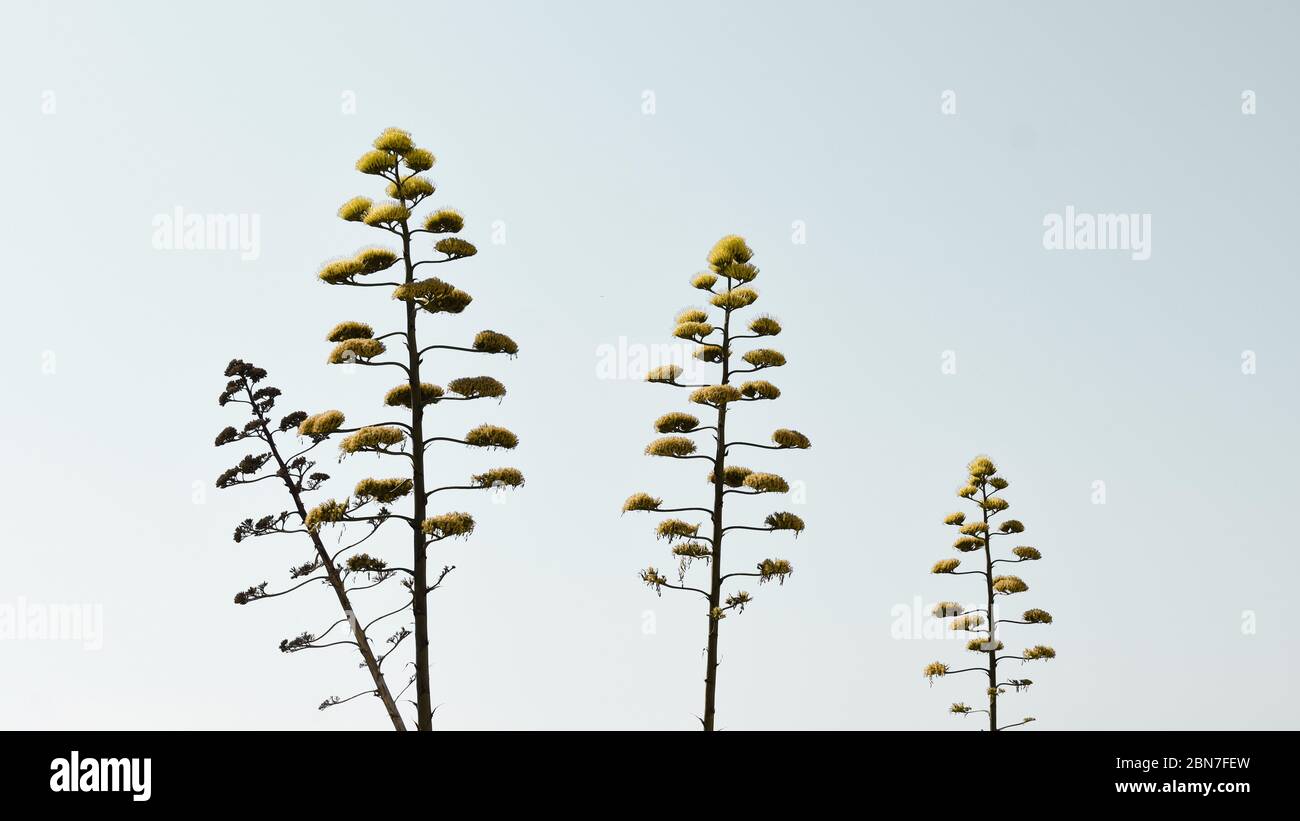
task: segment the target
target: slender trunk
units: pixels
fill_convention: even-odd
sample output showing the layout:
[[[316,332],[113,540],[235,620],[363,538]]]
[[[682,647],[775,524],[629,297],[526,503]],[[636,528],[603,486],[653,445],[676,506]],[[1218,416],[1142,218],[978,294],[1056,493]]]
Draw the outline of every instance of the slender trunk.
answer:
[[[714,472],[714,487],[711,576],[711,583],[708,604],[708,634],[703,725],[704,731],[713,731],[715,727],[715,716],[719,633],[721,620],[713,616],[715,609],[721,606],[721,572],[723,528],[723,476],[725,452],[725,426],[726,404],[719,407],[717,422],[717,443]]]
[[[715,618],[713,614],[721,605],[724,480],[726,445],[725,427],[727,403],[720,403],[718,408],[714,470],[714,487],[711,580],[709,602],[704,715],[702,721],[704,731],[715,730],[715,718],[719,636],[721,619]],[[730,308],[725,308],[722,344],[722,385],[729,384],[729,337]],[[732,290],[729,277],[728,291]]]
[[[416,332],[417,307],[414,300],[404,300],[406,315],[406,342],[408,349],[409,386],[411,401],[411,418],[414,508],[412,521],[413,535],[413,580],[412,587],[415,642],[415,667],[417,702],[417,728],[421,731],[432,731],[432,715],[429,659],[429,637],[427,611],[427,595],[428,591],[426,541],[421,525],[426,517],[427,507],[424,466],[423,427],[423,395],[421,389],[419,349]],[[414,267],[411,261],[411,245],[409,229],[404,221],[401,228],[406,284],[414,282]]]
[[[362,626],[352,607],[343,582],[335,566],[317,534],[313,532],[311,535],[318,554],[324,563],[330,584],[333,588],[352,629],[355,640],[363,657],[365,664],[375,683],[377,692],[396,730],[405,731],[406,726],[390,691]],[[301,514],[305,516],[305,511],[300,500],[295,499]]]
[[[352,629],[355,641],[386,710],[396,730],[406,731],[405,725],[360,622],[353,609],[343,581],[329,553],[325,548],[317,532],[309,532],[314,548],[326,571],[328,580]],[[295,504],[297,513],[305,523],[308,512],[302,500],[300,489],[291,480],[288,468],[275,443],[265,418],[253,403],[254,410],[257,414],[265,439],[276,462],[281,476]],[[251,389],[248,398],[253,402]]]
[[[996,666],[997,650],[994,611],[994,596],[991,551],[991,532],[988,528],[989,522],[989,514],[987,508],[983,509],[983,520],[986,526],[984,534],[986,559],[987,615],[989,629],[988,644],[990,650],[988,654],[989,702],[990,731],[997,731],[997,681]],[[987,491],[982,491],[982,498],[987,502]]]

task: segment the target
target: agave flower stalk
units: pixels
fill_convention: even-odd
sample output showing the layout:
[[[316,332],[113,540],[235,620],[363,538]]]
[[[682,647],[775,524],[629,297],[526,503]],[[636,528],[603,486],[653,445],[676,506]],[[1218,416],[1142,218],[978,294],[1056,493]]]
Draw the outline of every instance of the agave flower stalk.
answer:
[[[519,347],[510,337],[492,330],[481,331],[469,343],[420,345],[416,318],[424,314],[460,314],[472,301],[470,294],[437,277],[420,277],[432,267],[474,257],[477,247],[456,235],[464,228],[464,218],[454,210],[439,208],[417,221],[415,211],[435,194],[435,184],[423,174],[436,163],[432,153],[415,145],[409,132],[388,128],[356,163],[358,171],[386,182],[386,202],[356,196],[338,209],[340,218],[386,233],[399,248],[372,247],[324,265],[318,276],[324,283],[362,288],[387,288],[402,307],[403,327],[376,336],[370,325],[353,321],[339,323],[326,336],[335,346],[328,357],[330,363],[393,368],[403,371],[403,381],[387,393],[383,402],[405,419],[343,429],[342,416],[311,419],[315,435],[347,434],[339,445],[344,454],[371,453],[392,458],[402,466],[400,477],[373,479],[365,489],[358,485],[357,504],[346,505],[339,521],[382,521],[394,518],[404,520],[410,527],[413,553],[409,583],[415,639],[415,677],[418,730],[432,730],[427,598],[452,568],[447,566],[431,585],[427,549],[442,539],[469,536],[475,526],[472,517],[464,513],[429,515],[432,496],[447,491],[521,487],[524,476],[515,468],[496,468],[474,476],[466,482],[430,488],[426,451],[447,442],[474,447],[513,449],[518,437],[504,428],[484,424],[461,436],[428,436],[424,409],[447,402],[505,397],[506,386],[490,376],[458,377],[440,385],[424,381],[425,356],[447,352],[515,356]],[[369,503],[389,504],[409,497],[410,515],[358,513]],[[417,257],[416,243],[432,238],[433,256]],[[400,341],[406,350],[395,358],[384,359],[390,341]]]
[[[1031,661],[1053,659],[1056,654],[1053,648],[1042,645],[1031,646],[1017,655],[998,655],[1005,647],[998,634],[998,624],[1043,625],[1052,624],[1052,615],[1036,607],[1025,611],[1020,619],[997,618],[995,599],[1027,592],[1030,588],[1018,575],[998,574],[994,566],[1001,564],[1015,564],[1042,559],[1039,550],[1030,546],[1016,546],[1004,555],[994,554],[993,539],[1021,534],[1025,528],[1020,520],[1006,519],[995,525],[994,519],[1009,509],[1009,503],[1000,494],[1010,483],[998,474],[994,463],[982,455],[969,463],[967,481],[957,492],[958,496],[973,503],[979,511],[979,520],[969,521],[964,512],[955,512],[945,518],[943,523],[958,529],[959,535],[952,546],[960,552],[984,557],[984,569],[960,570],[961,560],[956,558],[941,559],[932,566],[931,573],[941,575],[978,575],[983,577],[986,607],[971,609],[951,600],[938,603],[932,612],[935,617],[952,619],[950,628],[973,634],[966,648],[985,657],[985,665],[956,669],[938,661],[928,664],[922,673],[932,682],[935,678],[969,672],[984,672],[988,679],[988,709],[975,709],[962,702],[952,704],[948,711],[956,715],[987,714],[991,732],[1028,724],[1036,719],[1031,717],[999,726],[998,711],[999,700],[1010,688],[1018,692],[1034,684],[1028,679],[999,680],[998,663],[1006,660]]]
[[[731,531],[790,532],[797,536],[805,527],[801,518],[790,512],[768,514],[762,525],[726,524],[723,507],[729,496],[751,496],[789,492],[787,481],[777,474],[755,471],[729,462],[732,448],[772,450],[809,449],[809,438],[794,430],[780,429],[771,434],[772,445],[727,438],[728,409],[742,403],[776,400],[781,391],[767,380],[744,377],[738,386],[732,379],[786,364],[783,354],[768,348],[753,348],[739,357],[745,366],[736,363],[736,341],[776,336],[782,326],[771,316],[759,316],[748,323],[748,333],[737,333],[738,314],[759,299],[751,284],[758,275],[751,250],[742,237],[731,235],[717,242],[708,256],[709,270],[694,277],[692,286],[709,294],[709,303],[721,314],[716,323],[704,309],[690,309],[677,316],[673,336],[699,344],[694,357],[721,368],[717,384],[689,385],[680,382],[684,369],[676,364],[652,369],[646,381],[690,390],[689,402],[708,408],[714,424],[701,424],[700,418],[686,412],[672,412],[658,418],[653,426],[662,436],[645,449],[650,456],[708,462],[711,500],[705,507],[665,507],[661,498],[645,493],[634,493],[624,504],[623,511],[696,514],[694,523],[672,517],[659,523],[655,534],[670,543],[672,555],[678,560],[678,584],[673,584],[653,565],[640,572],[641,580],[661,595],[664,589],[692,592],[703,599],[707,626],[704,706],[700,721],[705,732],[715,730],[720,624],[732,612],[740,613],[753,599],[745,589],[727,593],[727,583],[735,579],[756,578],[759,584],[775,581],[782,584],[794,569],[787,559],[767,558],[755,563],[753,572],[724,572],[723,545],[725,536]],[[693,562],[704,562],[710,572],[702,588],[685,583]],[[693,434],[713,433],[711,453],[698,452]]]
[[[294,585],[280,592],[267,592],[267,582],[251,586],[234,597],[236,605],[287,595],[315,582],[323,582],[333,589],[343,617],[319,634],[304,633],[280,643],[282,651],[289,652],[347,644],[355,645],[373,682],[373,687],[346,698],[332,696],[320,704],[321,710],[369,694],[379,697],[396,731],[406,729],[381,667],[390,650],[377,657],[366,630],[380,619],[362,625],[348,593],[362,586],[348,587],[355,578],[364,578],[366,587],[376,587],[393,576],[383,563],[355,549],[364,538],[332,553],[325,548],[317,528],[308,525],[309,516],[303,494],[316,490],[329,478],[327,474],[312,471],[316,463],[306,457],[323,440],[319,439],[287,456],[276,439],[296,428],[308,415],[298,410],[273,423],[270,415],[281,392],[273,386],[257,386],[267,375],[266,370],[240,360],[232,360],[224,374],[230,379],[219,397],[219,404],[247,404],[251,418],[240,430],[228,425],[216,438],[217,447],[248,440],[260,442],[267,450],[247,456],[217,479],[218,489],[280,479],[293,503],[293,509],[255,519],[246,519],[237,526],[233,536],[237,543],[246,538],[282,534],[304,534],[313,547],[312,559],[289,570]],[[351,630],[352,641],[331,639],[335,629],[346,623]],[[350,554],[342,564],[338,563],[343,554]],[[389,641],[394,648],[399,639]]]

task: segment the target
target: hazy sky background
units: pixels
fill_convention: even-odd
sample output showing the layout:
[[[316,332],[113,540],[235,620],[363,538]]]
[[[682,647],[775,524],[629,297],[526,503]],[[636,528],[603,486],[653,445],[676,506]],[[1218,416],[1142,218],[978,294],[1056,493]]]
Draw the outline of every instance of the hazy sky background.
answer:
[[[387,236],[334,216],[344,199],[382,191],[352,165],[383,126],[400,125],[438,156],[436,203],[461,208],[480,256],[439,271],[476,298],[461,317],[422,319],[422,340],[463,343],[482,327],[510,333],[523,347],[518,359],[442,355],[428,360],[430,380],[489,372],[509,385],[507,400],[431,408],[433,428],[455,435],[484,420],[510,426],[523,440],[516,453],[437,451],[436,474],[455,481],[488,466],[516,464],[529,482],[503,506],[473,493],[438,503],[477,515],[479,532],[431,555],[459,567],[430,601],[438,728],[692,728],[701,709],[704,641],[701,607],[683,593],[655,597],[635,576],[645,564],[673,565],[648,516],[618,516],[624,497],[643,489],[689,505],[708,498],[700,467],[642,456],[655,416],[688,406],[673,389],[597,377],[599,346],[667,344],[675,311],[701,301],[687,283],[718,236],[743,233],[757,252],[759,304],[785,322],[779,402],[742,406],[735,427],[752,439],[792,426],[813,438],[812,451],[745,455],[745,462],[806,483],[807,503],[741,499],[735,511],[796,510],[809,524],[800,539],[746,533],[727,542],[731,569],[777,554],[797,567],[785,586],[751,587],[753,606],[724,622],[718,724],[725,728],[977,728],[945,711],[952,701],[982,702],[983,679],[968,674],[926,686],[924,663],[978,661],[960,639],[898,638],[897,607],[979,598],[979,580],[928,575],[955,535],[942,525],[972,455],[990,453],[1013,483],[1006,495],[1045,560],[1019,569],[1032,588],[1006,605],[1052,610],[1054,626],[1006,630],[1009,649],[1049,642],[1059,658],[1006,672],[1038,683],[1002,702],[1009,716],[1036,715],[1039,728],[1297,728],[1294,511],[1297,468],[1296,191],[1300,12],[1281,4],[720,3],[492,3],[287,4],[11,3],[0,45],[5,190],[4,389],[0,491],[6,500],[0,602],[102,604],[103,649],[52,641],[0,641],[0,728],[381,728],[388,722],[369,699],[318,713],[316,703],[367,686],[348,648],[281,656],[278,641],[337,618],[328,589],[239,609],[230,596],[264,578],[276,587],[309,550],[289,537],[231,542],[235,522],[285,507],[283,495],[264,485],[218,492],[211,481],[245,451],[210,443],[240,412],[215,405],[229,358],[251,358],[286,392],[280,410],[342,408],[353,422],[383,421],[382,398],[399,371],[328,367],[325,330],[347,318],[395,328],[401,312],[382,290],[330,288],[314,280],[320,262]],[[1065,209],[1152,215],[1151,260],[1116,251],[1044,251],[1042,219]],[[155,250],[152,219],[174,210],[259,215],[261,252]],[[345,496],[358,477],[389,472],[366,458],[336,464],[328,444],[320,467],[336,475],[324,495]],[[410,546],[395,526],[379,549],[396,562]],[[1241,114],[1244,89],[1257,93],[1257,115]],[[956,92],[957,115],[941,114],[941,93]],[[941,374],[942,352],[955,351],[957,374]],[[1257,354],[1258,373],[1242,374],[1244,350]]]

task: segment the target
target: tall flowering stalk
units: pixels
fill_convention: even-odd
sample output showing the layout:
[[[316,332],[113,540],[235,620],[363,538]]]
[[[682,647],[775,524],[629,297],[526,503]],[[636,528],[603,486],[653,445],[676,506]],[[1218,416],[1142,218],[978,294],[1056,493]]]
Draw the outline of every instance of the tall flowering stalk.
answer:
[[[318,278],[329,285],[387,289],[402,308],[403,327],[377,335],[368,323],[341,321],[326,336],[335,346],[328,358],[329,363],[397,368],[404,376],[382,399],[401,419],[345,428],[343,414],[332,410],[303,420],[299,432],[314,437],[345,435],[339,446],[344,455],[372,453],[398,462],[395,476],[363,479],[350,499],[324,504],[315,511],[321,523],[362,522],[376,526],[390,520],[404,520],[410,529],[412,549],[411,567],[398,569],[412,595],[404,609],[411,609],[415,644],[416,727],[420,730],[432,730],[427,594],[438,588],[454,567],[446,564],[432,581],[427,556],[429,548],[444,539],[470,536],[476,521],[465,512],[428,513],[432,496],[449,491],[512,488],[524,485],[523,473],[512,467],[492,468],[459,483],[430,487],[426,453],[434,445],[452,443],[474,447],[514,449],[519,439],[506,428],[483,424],[460,436],[429,435],[424,409],[441,403],[505,397],[506,386],[491,376],[461,376],[440,385],[424,381],[425,355],[447,352],[514,356],[519,350],[512,338],[492,330],[481,331],[467,345],[419,344],[417,322],[419,315],[460,314],[472,303],[471,295],[438,277],[419,277],[419,267],[451,263],[476,255],[475,245],[456,236],[464,227],[463,217],[453,209],[435,209],[418,221],[413,212],[435,194],[434,182],[421,174],[434,166],[435,156],[414,144],[409,132],[389,128],[355,164],[359,172],[385,181],[388,200],[377,202],[360,195],[343,204],[338,216],[388,234],[399,247],[367,247],[351,256],[325,264]],[[432,256],[421,257],[414,248],[427,237],[432,240]],[[397,358],[383,359],[393,339],[405,349]],[[409,514],[392,511],[391,504],[409,504]]]
[[[367,632],[379,619],[363,624],[351,602],[351,592],[376,587],[394,576],[382,561],[355,550],[368,536],[332,551],[326,549],[304,501],[304,495],[319,489],[330,476],[313,470],[316,463],[307,457],[323,440],[315,437],[307,446],[284,446],[283,439],[308,416],[297,410],[274,422],[271,413],[282,391],[270,385],[258,385],[268,376],[266,370],[241,360],[232,360],[224,373],[229,380],[218,401],[220,405],[246,405],[251,418],[240,428],[228,426],[214,439],[217,447],[250,440],[266,450],[247,455],[216,479],[218,489],[277,480],[284,485],[293,509],[241,521],[234,531],[234,541],[273,535],[299,535],[309,542],[313,550],[308,560],[289,569],[292,584],[284,590],[267,592],[268,582],[252,585],[235,595],[234,602],[240,605],[287,595],[321,582],[333,590],[343,617],[317,633],[305,632],[281,642],[280,649],[286,653],[349,644],[357,648],[374,686],[346,698],[333,696],[320,703],[321,710],[370,694],[379,698],[396,730],[406,729],[381,667],[399,640],[389,639],[389,649],[377,656]]]
[[[994,558],[993,539],[1022,533],[1025,527],[1018,519],[1005,519],[994,527],[994,519],[1009,509],[1009,503],[997,494],[1009,487],[1009,481],[997,475],[997,469],[990,459],[980,455],[969,464],[967,481],[956,495],[975,504],[980,518],[969,522],[964,512],[951,513],[943,522],[960,530],[952,547],[964,554],[983,555],[983,569],[959,570],[962,560],[955,558],[942,559],[933,565],[931,573],[942,575],[983,575],[987,607],[968,609],[955,601],[942,601],[934,607],[933,616],[952,619],[951,628],[973,634],[966,648],[985,657],[985,666],[954,669],[939,661],[926,665],[924,675],[933,683],[934,678],[968,672],[982,672],[988,676],[988,709],[975,709],[962,702],[952,704],[949,712],[959,715],[987,713],[991,732],[1031,723],[1035,718],[1028,716],[1017,722],[998,726],[998,700],[1011,688],[1018,692],[1032,685],[1032,680],[1011,678],[999,682],[998,663],[1005,660],[1031,661],[1053,659],[1057,653],[1051,647],[1040,645],[1031,646],[1019,655],[998,655],[1005,647],[998,634],[999,624],[1043,625],[1052,623],[1052,615],[1036,607],[1025,611],[1019,620],[997,618],[995,599],[1029,591],[1028,585],[1017,575],[998,575],[994,569],[997,564],[1017,564],[1041,559],[1041,553],[1032,546],[1011,547],[1009,554]]]
[[[784,428],[773,432],[770,445],[727,438],[728,411],[735,404],[778,399],[780,390],[763,379],[742,380],[737,386],[733,378],[785,365],[784,355],[769,348],[753,348],[739,357],[746,367],[738,367],[734,342],[778,335],[782,326],[771,316],[759,316],[748,323],[748,333],[738,333],[739,313],[757,302],[758,294],[751,286],[759,271],[751,262],[753,252],[739,235],[723,237],[708,254],[709,271],[696,275],[691,285],[710,294],[709,302],[720,314],[715,325],[706,309],[690,309],[677,316],[674,337],[699,344],[694,357],[721,367],[718,384],[686,385],[678,381],[685,369],[674,364],[654,369],[646,377],[650,382],[690,389],[689,402],[710,409],[713,424],[704,424],[693,414],[673,411],[655,420],[654,429],[665,436],[652,442],[645,450],[650,456],[708,462],[711,503],[706,507],[664,507],[662,499],[647,493],[635,493],[625,503],[622,510],[702,514],[708,522],[669,518],[658,523],[656,536],[669,542],[678,564],[678,584],[673,584],[653,565],[640,572],[641,580],[661,595],[664,589],[692,592],[703,598],[707,627],[704,708],[700,720],[704,731],[715,730],[720,625],[730,612],[741,612],[753,600],[747,590],[725,591],[726,582],[741,578],[757,578],[759,584],[777,580],[781,584],[794,570],[786,559],[769,558],[758,561],[753,572],[723,572],[723,539],[729,531],[789,531],[796,535],[804,529],[804,522],[791,512],[778,512],[768,515],[761,526],[724,523],[724,504],[728,496],[749,496],[789,492],[789,485],[781,476],[729,463],[730,450],[744,447],[771,450],[805,449],[811,446],[806,435]],[[697,560],[708,566],[708,581],[702,588],[686,584],[688,572]],[[699,453],[691,435],[711,431],[714,441],[709,453]]]

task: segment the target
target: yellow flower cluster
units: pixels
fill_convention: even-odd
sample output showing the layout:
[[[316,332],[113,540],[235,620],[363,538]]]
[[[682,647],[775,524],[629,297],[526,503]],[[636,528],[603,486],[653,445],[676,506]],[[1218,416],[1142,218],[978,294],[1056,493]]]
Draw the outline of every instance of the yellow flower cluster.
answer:
[[[367,450],[378,450],[388,446],[400,444],[405,440],[405,433],[397,427],[380,426],[363,427],[340,442],[340,449],[347,453],[354,453]]]
[[[466,536],[472,533],[475,523],[470,514],[462,512],[454,512],[427,518],[421,524],[422,532],[435,540],[439,540],[451,537]]]

